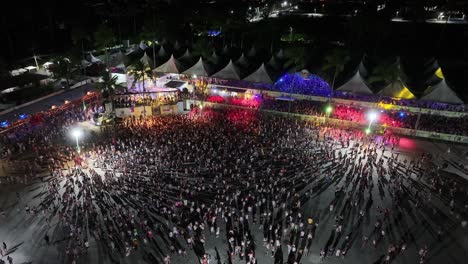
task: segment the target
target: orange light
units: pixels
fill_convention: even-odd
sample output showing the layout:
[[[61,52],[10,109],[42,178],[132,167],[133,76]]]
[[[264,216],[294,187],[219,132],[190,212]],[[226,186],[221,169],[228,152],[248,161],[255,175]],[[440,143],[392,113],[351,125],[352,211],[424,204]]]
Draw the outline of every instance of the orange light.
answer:
[[[88,91],[87,94],[87,95],[91,95],[93,93]]]
[[[55,109],[56,107],[54,104],[51,108],[51,109]]]
[[[70,102],[67,100],[63,103],[68,104]]]

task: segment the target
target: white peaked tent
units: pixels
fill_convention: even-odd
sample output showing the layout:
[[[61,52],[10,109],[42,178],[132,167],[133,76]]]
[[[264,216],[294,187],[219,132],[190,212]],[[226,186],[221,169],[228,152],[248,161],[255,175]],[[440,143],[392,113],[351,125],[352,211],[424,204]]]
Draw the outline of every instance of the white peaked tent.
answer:
[[[277,52],[276,56],[277,58],[282,59],[285,57],[284,51],[285,50],[281,49]]]
[[[245,78],[243,79],[246,81],[260,83],[272,84],[274,82],[271,77],[266,68],[264,63],[262,63],[262,65],[254,72]]]
[[[255,46],[252,46],[247,55],[249,57],[253,57],[255,56],[257,52],[255,48]]]
[[[121,51],[118,52],[110,55],[110,63],[113,67],[114,66],[125,63],[124,62],[125,54]]]
[[[223,49],[222,53],[226,55],[227,54],[230,52],[230,47],[229,49],[228,45],[225,45]]]
[[[81,60],[81,66],[83,67],[87,67],[92,64],[88,61],[86,60]]]
[[[171,55],[170,59],[166,62],[155,69],[156,72],[165,73],[180,73],[180,63],[175,59],[173,55]]]
[[[240,58],[239,56],[239,59],[235,62],[237,63],[244,66],[248,65],[248,62],[244,55],[244,54],[243,52]]]
[[[143,56],[142,57],[141,59],[140,57],[140,63],[141,61],[144,65],[151,66],[152,64],[150,57],[148,56],[146,52],[145,52]]]
[[[91,53],[89,53],[90,55],[90,61],[91,63],[95,63],[102,62],[101,60],[97,58]]]
[[[423,100],[427,100],[445,103],[454,104],[463,104],[463,102],[456,94],[448,85],[445,80],[446,79],[444,79],[440,81],[440,82],[433,86],[431,86],[425,91],[424,96],[420,99]]]
[[[142,41],[139,43],[139,49],[143,50],[144,51],[149,47]]]
[[[274,56],[272,56],[268,62],[267,65],[271,67],[276,70],[278,70],[280,67],[279,63],[276,60]]]
[[[361,61],[358,67],[358,70],[362,77],[363,76],[367,76],[368,74],[368,72],[364,65],[362,61]]]
[[[188,59],[192,58],[192,54],[190,52],[188,48],[187,48],[185,52],[179,59],[180,60]]]
[[[188,76],[192,76],[195,75],[198,77],[207,77],[208,75],[207,67],[205,62],[203,60],[201,56],[197,63],[182,73],[183,74]]]
[[[337,89],[338,91],[349,92],[359,94],[374,94],[371,90],[367,85],[361,75],[359,70],[358,70],[351,79],[347,81],[347,82]]]
[[[163,57],[167,56],[167,54],[163,46],[161,46],[157,54],[158,57]]]
[[[385,88],[378,92],[378,94],[382,96],[386,96],[395,98],[410,99],[414,99],[415,97],[411,91],[406,87],[401,84],[402,83],[398,81],[393,83],[392,83],[385,87]]]
[[[211,61],[215,64],[218,64],[219,63],[219,59],[218,55],[217,55],[215,50],[214,49],[211,57]]]
[[[181,47],[180,43],[179,43],[177,39],[174,45],[174,49],[177,50],[179,50]]]
[[[115,68],[124,69],[126,68],[124,64],[125,63],[122,63],[118,64],[114,66]]]
[[[222,69],[213,75],[211,77],[223,79],[240,80],[240,73],[237,67],[233,64],[232,60],[230,60],[228,64]]]

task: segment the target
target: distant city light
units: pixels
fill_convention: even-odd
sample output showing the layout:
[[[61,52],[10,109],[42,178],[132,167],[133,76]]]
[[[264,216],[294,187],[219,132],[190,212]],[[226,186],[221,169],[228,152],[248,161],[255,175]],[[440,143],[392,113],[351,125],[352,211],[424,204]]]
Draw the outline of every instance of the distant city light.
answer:
[[[27,115],[25,114],[21,114],[20,116],[19,114],[19,119],[22,120],[26,119],[27,117]]]
[[[4,122],[0,123],[0,127],[4,128],[8,126],[9,124],[9,122],[7,121],[2,121]]]

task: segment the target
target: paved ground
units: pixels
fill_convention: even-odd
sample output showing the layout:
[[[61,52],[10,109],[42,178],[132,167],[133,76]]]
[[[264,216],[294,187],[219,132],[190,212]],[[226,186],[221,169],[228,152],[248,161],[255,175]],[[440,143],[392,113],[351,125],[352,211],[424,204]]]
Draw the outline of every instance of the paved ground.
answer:
[[[366,215],[364,223],[356,227],[355,222],[344,227],[344,235],[352,233],[355,240],[345,259],[334,257],[327,257],[324,263],[381,263],[381,259],[384,255],[389,243],[398,241],[403,229],[407,228],[413,234],[412,239],[408,244],[408,250],[396,258],[392,263],[418,263],[417,251],[426,244],[429,248],[428,263],[444,263],[451,264],[464,263],[468,257],[468,231],[459,224],[464,219],[448,214],[442,241],[436,239],[435,231],[438,227],[438,221],[424,211],[413,210],[412,213],[404,214],[404,221],[399,224],[390,223],[384,241],[379,243],[376,249],[369,245],[362,249],[362,236],[371,234],[376,217],[376,206],[386,207],[390,202],[391,193],[378,182],[376,173],[374,173],[374,187],[372,191],[374,202]],[[4,214],[0,219],[0,242],[6,241],[8,248],[8,254],[13,257],[15,263],[42,263],[46,264],[65,263],[64,248],[67,243],[65,236],[55,218],[48,227],[43,217],[30,215],[24,211],[25,205],[32,206],[37,205],[41,196],[45,194],[43,184],[38,179],[26,185],[6,185],[0,186],[0,207]],[[314,215],[319,224],[316,237],[313,241],[310,255],[302,258],[301,263],[319,263],[319,253],[328,241],[335,241],[338,247],[343,241],[343,237],[336,239],[332,234],[334,217],[327,208],[335,196],[335,185],[344,185],[342,180],[313,197],[303,205],[303,213]],[[414,158],[416,153],[422,150],[429,151],[435,155],[439,155],[441,164],[445,159],[458,162],[463,160],[462,154],[467,151],[466,147],[460,146],[448,146],[442,143],[432,143],[426,141],[402,138],[397,151],[401,153],[400,160],[410,157]],[[146,263],[138,253],[133,253],[130,257],[124,258],[116,257],[117,262],[112,262],[108,255],[98,241],[91,239],[90,250],[86,256],[81,258],[79,263]],[[221,255],[221,263],[227,263],[226,256],[226,240],[222,234],[218,239],[206,232],[208,239],[205,247],[212,256],[216,255],[215,246]],[[273,263],[273,259],[262,244],[262,232],[260,228],[254,233],[257,249],[258,263]],[[172,256],[172,263],[197,263],[194,251],[189,251],[186,257]],[[47,246],[42,238],[47,232],[53,241],[52,245]],[[434,198],[434,205],[446,212],[444,205]],[[162,252],[168,252],[168,248],[161,241],[161,248]],[[455,166],[449,165],[449,169],[462,174]],[[286,248],[283,244],[284,259],[287,259]],[[17,199],[16,192],[20,193],[22,199]],[[221,234],[225,233],[221,224]],[[234,263],[244,263],[236,259]],[[388,156],[389,152],[382,154]]]
[[[19,115],[24,114],[30,115],[32,114],[51,109],[52,105],[58,106],[62,105],[66,100],[70,101],[78,99],[89,91],[93,91],[95,90],[91,84],[89,84],[74,89],[72,90],[68,90],[58,95],[51,97],[16,110],[10,112],[0,116],[0,122],[6,121],[13,122],[18,120]]]

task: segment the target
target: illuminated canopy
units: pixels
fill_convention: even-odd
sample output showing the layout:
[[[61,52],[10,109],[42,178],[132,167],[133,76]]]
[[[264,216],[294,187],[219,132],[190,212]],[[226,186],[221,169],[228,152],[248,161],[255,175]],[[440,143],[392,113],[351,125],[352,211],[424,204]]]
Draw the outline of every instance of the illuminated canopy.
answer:
[[[407,99],[414,99],[415,97],[413,93],[405,86],[399,81],[392,83],[387,86],[379,92],[378,93],[379,95],[384,96],[396,98]]]

